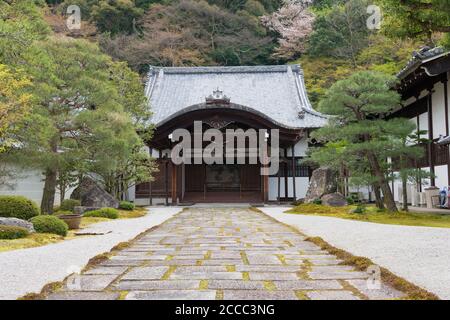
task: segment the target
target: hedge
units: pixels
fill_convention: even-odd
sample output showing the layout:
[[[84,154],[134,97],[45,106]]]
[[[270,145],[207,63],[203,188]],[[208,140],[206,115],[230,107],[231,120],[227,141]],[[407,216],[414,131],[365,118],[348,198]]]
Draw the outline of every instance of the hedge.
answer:
[[[0,196],[0,217],[15,218],[27,220],[40,214],[39,209],[37,205],[32,201],[22,196]]]
[[[33,224],[35,231],[39,233],[50,233],[65,236],[67,235],[68,227],[67,223],[55,216],[49,215],[41,215],[36,217],[35,217],[30,220]]]
[[[124,210],[128,210],[130,211],[134,210],[135,206],[134,203],[126,201],[121,201],[119,205],[119,208]]]
[[[85,217],[99,217],[111,219],[116,219],[119,217],[118,212],[119,211],[113,208],[101,208],[101,209],[90,211],[87,212],[82,215]]]

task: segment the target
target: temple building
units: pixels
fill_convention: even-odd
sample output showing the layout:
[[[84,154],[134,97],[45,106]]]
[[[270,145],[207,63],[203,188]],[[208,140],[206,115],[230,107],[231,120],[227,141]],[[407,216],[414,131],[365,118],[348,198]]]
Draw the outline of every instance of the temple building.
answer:
[[[149,151],[156,160],[159,168],[152,182],[140,184],[130,190],[130,198],[138,204],[150,204],[207,203],[222,202],[263,203],[281,201],[288,201],[304,197],[308,187],[311,169],[303,164],[302,159],[306,156],[310,131],[323,126],[327,123],[327,117],[313,109],[307,97],[302,70],[299,65],[278,66],[204,67],[176,67],[162,68],[152,67],[149,72],[146,92],[153,115],[151,121],[155,128],[152,140],[148,142]],[[194,134],[194,122],[200,122],[202,132],[212,128],[225,132],[230,129],[239,130],[266,130],[268,138],[272,129],[277,129],[279,138],[279,170],[271,175],[260,174],[265,165],[261,162],[255,163],[228,164],[228,162],[210,164],[192,161],[188,163],[177,164],[172,161],[170,151],[173,147],[172,134],[176,129],[185,129]]]
[[[418,197],[426,187],[437,187],[441,189],[450,186],[450,166],[449,147],[450,141],[449,120],[449,100],[450,52],[446,52],[440,48],[426,48],[414,53],[412,58],[404,69],[399,72],[397,76],[400,82],[397,88],[402,97],[402,105],[389,116],[394,117],[406,117],[416,124],[418,131],[426,131],[425,137],[429,142],[422,144],[424,150],[422,159],[416,160],[414,165],[432,173],[431,178],[420,181],[417,185],[409,184],[408,189],[408,201],[416,205],[424,204],[424,196]],[[395,181],[392,187],[396,201],[401,199],[401,182]]]

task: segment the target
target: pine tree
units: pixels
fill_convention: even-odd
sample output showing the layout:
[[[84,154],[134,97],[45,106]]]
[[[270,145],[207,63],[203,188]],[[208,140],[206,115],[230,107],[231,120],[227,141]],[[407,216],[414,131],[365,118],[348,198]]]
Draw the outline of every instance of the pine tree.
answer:
[[[335,142],[346,141],[345,153],[336,155],[337,161],[343,157],[349,159],[349,163],[363,157],[369,165],[368,171],[376,178],[374,185],[380,188],[384,197],[384,203],[389,211],[396,212],[397,208],[388,181],[389,169],[385,164],[388,155],[387,150],[392,150],[397,131],[399,125],[410,126],[410,122],[405,119],[393,121],[382,118],[400,104],[400,96],[390,88],[396,79],[380,73],[364,71],[356,73],[344,80],[339,81],[332,86],[320,104],[321,110],[331,116],[329,125],[314,132],[312,137],[319,141]],[[412,131],[413,127],[408,129]]]

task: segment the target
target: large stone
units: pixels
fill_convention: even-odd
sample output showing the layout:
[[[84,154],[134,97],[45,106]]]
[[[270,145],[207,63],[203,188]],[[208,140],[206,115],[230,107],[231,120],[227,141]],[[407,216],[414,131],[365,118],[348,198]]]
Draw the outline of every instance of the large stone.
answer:
[[[347,201],[343,195],[339,193],[330,193],[332,194],[327,194],[321,197],[322,203],[324,205],[335,207],[340,207],[345,206],[347,205]]]
[[[81,183],[71,194],[71,198],[80,200],[83,207],[89,207],[98,208],[105,207],[118,208],[120,202],[116,199],[97,184],[93,179],[88,177],[84,177]]]
[[[27,221],[16,218],[4,218],[0,217],[0,225],[4,225],[11,226],[21,227],[26,229],[31,233],[35,232],[34,228],[32,223]]]
[[[334,171],[328,168],[319,168],[313,171],[308,190],[305,199],[305,203],[310,203],[317,199],[320,199],[323,195],[336,192],[337,188],[336,175]]]

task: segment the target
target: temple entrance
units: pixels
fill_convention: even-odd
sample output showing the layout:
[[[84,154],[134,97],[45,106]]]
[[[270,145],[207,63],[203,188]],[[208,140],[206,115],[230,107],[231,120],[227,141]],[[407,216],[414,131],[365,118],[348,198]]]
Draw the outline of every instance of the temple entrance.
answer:
[[[262,192],[260,169],[260,165],[235,165],[219,164],[207,165],[204,164],[200,165],[186,165],[184,170],[185,174],[185,190],[182,202],[262,202]]]

